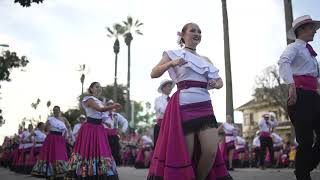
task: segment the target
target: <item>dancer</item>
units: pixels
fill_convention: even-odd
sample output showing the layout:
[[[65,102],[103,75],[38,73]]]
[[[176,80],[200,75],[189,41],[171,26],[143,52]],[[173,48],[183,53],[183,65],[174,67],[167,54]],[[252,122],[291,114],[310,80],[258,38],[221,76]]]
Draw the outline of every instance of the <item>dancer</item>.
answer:
[[[102,88],[98,82],[93,82],[89,87],[88,91],[89,95],[84,97],[82,101],[82,106],[86,112],[87,118],[87,122],[82,125],[78,134],[71,157],[68,163],[68,171],[66,175],[65,179],[95,179],[114,180],[118,180],[118,177],[116,169],[116,165],[111,153],[111,151],[106,134],[105,133],[104,127],[102,124],[102,117],[103,113],[112,109],[118,109],[121,107],[119,103],[115,103],[109,106],[105,106],[103,102],[98,99],[101,95],[102,91]]]
[[[276,133],[274,132],[272,132],[271,135],[273,142],[274,156],[276,164],[273,164],[274,166],[278,168],[280,165],[280,156],[283,146],[283,138]]]
[[[222,124],[220,128],[218,129],[223,128],[223,129],[225,136],[225,145],[227,157],[228,167],[227,165],[228,170],[234,170],[232,165],[234,152],[235,148],[236,132],[236,129],[232,123],[232,116],[228,115],[226,117],[226,122]]]
[[[238,135],[239,136],[236,136],[235,144],[235,148],[238,155],[238,161],[239,159],[238,167],[243,168],[244,166],[244,157],[246,149],[246,143],[245,139]]]
[[[194,23],[188,23],[183,28],[181,33],[179,34],[180,38],[179,42],[184,48],[177,50],[173,50],[165,51],[160,62],[153,69],[151,73],[151,78],[158,78],[168,71],[171,78],[178,86],[178,90],[171,98],[168,104],[164,117],[162,121],[159,135],[149,171],[148,179],[164,179],[168,180],[179,179],[190,180],[195,179],[199,180],[212,179],[232,179],[227,172],[223,159],[218,146],[218,137],[217,122],[215,118],[208,89],[219,89],[223,86],[223,82],[218,74],[218,70],[211,62],[208,58],[200,55],[196,52],[196,48],[201,40],[201,31],[198,25]]]
[[[45,125],[43,122],[39,122],[35,130],[31,133],[33,145],[30,152],[30,157],[26,159],[26,163],[25,172],[26,174],[30,174],[34,165],[36,164],[40,151],[41,148],[46,138],[46,135],[44,131]]]
[[[259,131],[257,131],[256,134],[255,139],[254,137],[252,145],[253,147],[254,161],[253,166],[255,167],[259,167],[260,163],[260,150],[261,148]]]
[[[270,118],[270,114],[266,112],[264,114],[263,112],[262,119],[259,121],[258,125],[260,130],[259,136],[260,134],[260,138],[259,139],[261,144],[260,157],[260,167],[261,169],[265,169],[265,166],[264,161],[265,163],[266,149],[268,148],[270,155],[270,161],[272,165],[274,161],[273,142],[271,136],[271,129],[275,127],[277,125],[276,121],[272,121],[268,118]]]
[[[138,168],[148,168],[150,164],[152,154],[153,146],[154,145],[150,134],[150,131],[147,129],[144,134],[141,138],[139,144],[139,148],[136,159],[135,163],[135,167]]]
[[[155,101],[155,110],[156,114],[157,122],[154,127],[154,134],[153,132],[154,140],[154,146],[156,146],[156,144],[158,136],[160,129],[161,122],[163,118],[166,108],[167,105],[170,98],[169,96],[171,92],[175,85],[175,83],[171,80],[164,79],[160,84],[159,89],[158,87],[158,92],[161,93],[161,96],[157,97]]]
[[[295,129],[296,137],[299,144],[297,149],[296,162],[296,171],[295,171],[297,180],[311,180],[310,171],[317,167],[320,160],[320,123],[319,119],[320,115],[320,97],[317,91],[317,86],[318,84],[317,77],[319,77],[319,67],[316,58],[317,54],[313,49],[309,42],[313,41],[314,36],[316,32],[320,27],[320,21],[314,21],[308,14],[297,18],[292,22],[292,27],[288,33],[288,38],[296,41],[290,44],[289,44],[281,56],[278,62],[280,76],[289,87],[288,108],[288,113],[291,121]],[[316,140],[314,143],[314,132],[316,135]]]
[[[119,165],[121,164],[121,160],[120,151],[121,149],[119,141],[119,135],[120,131],[117,129],[120,129],[119,125],[120,126],[122,127],[121,130],[122,133],[126,133],[128,129],[128,120],[126,119],[120,114],[114,111],[116,110],[114,109],[111,110],[103,113],[102,121],[106,124],[108,128],[106,128],[108,140],[112,153],[113,158],[114,158],[117,165]],[[111,105],[115,103],[111,100],[109,100],[107,104],[107,105]]]
[[[44,142],[41,148],[39,158],[32,171],[32,175],[37,176],[44,177],[48,179],[63,179],[66,171],[68,156],[67,158],[66,139],[66,135],[67,129],[65,119],[61,117],[61,112],[59,106],[53,106],[53,116],[48,117],[46,124],[46,129],[50,131]]]

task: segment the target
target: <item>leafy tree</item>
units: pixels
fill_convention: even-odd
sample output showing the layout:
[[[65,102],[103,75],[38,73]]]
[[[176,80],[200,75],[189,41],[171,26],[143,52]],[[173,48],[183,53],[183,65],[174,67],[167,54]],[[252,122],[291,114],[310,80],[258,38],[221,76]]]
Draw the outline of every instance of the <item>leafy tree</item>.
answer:
[[[40,4],[38,3],[43,3],[43,0],[14,0],[14,3],[18,3],[23,7],[30,7],[31,5],[31,3],[35,3]]]
[[[21,58],[17,56],[16,52],[10,52],[9,50],[7,51],[2,51],[1,55],[0,56],[0,82],[3,81],[11,81],[10,76],[11,73],[13,69],[18,69],[26,66],[29,62],[26,56],[22,56]],[[0,108],[0,128],[5,122],[5,120],[2,114],[2,110]],[[0,87],[1,89],[1,84]]]

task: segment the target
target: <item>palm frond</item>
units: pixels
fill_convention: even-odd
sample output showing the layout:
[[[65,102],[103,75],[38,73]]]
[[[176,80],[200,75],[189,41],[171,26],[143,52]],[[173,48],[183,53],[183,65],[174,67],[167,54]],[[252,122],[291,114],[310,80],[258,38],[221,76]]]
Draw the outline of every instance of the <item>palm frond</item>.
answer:
[[[137,19],[135,23],[135,27],[136,26],[139,24],[139,20]]]
[[[135,33],[140,35],[144,35],[143,34],[140,30],[136,30]]]
[[[130,16],[128,16],[127,19],[128,24],[131,26],[132,26],[133,22],[133,18]]]
[[[135,26],[138,27],[142,25],[144,24],[142,22],[137,25]]]
[[[126,26],[128,26],[128,23],[125,21],[123,21],[123,24]]]
[[[112,35],[114,35],[114,32],[108,27],[107,26],[107,31]]]

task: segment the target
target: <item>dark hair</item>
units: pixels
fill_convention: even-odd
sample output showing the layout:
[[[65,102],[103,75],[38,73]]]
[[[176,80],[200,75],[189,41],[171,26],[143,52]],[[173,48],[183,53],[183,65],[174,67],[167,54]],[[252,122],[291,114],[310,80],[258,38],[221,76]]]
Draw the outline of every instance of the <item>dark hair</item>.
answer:
[[[304,24],[298,27],[294,32],[296,36],[297,39],[299,36],[299,32],[300,34],[301,30],[303,30],[307,27],[311,25],[313,25],[313,23],[308,23]]]
[[[88,91],[91,95],[93,92],[91,91],[91,87],[92,89],[94,85],[98,83],[99,82],[92,82],[89,87],[88,90]]]
[[[192,23],[188,23],[184,25],[181,31],[181,33],[185,33],[186,32],[189,25],[194,24]],[[184,39],[181,37],[180,41],[177,43],[182,47],[183,47],[185,43]],[[181,35],[182,37],[182,34]]]
[[[41,122],[40,122],[37,124],[37,128],[41,128],[39,127],[41,126],[45,123]]]
[[[58,108],[60,111],[60,107],[56,105],[56,106],[53,107],[53,109]]]

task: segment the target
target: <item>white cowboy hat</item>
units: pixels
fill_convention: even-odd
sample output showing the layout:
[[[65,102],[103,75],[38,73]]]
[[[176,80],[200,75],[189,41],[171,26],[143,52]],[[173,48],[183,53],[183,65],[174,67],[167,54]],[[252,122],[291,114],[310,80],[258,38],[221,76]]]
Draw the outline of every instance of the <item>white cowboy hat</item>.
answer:
[[[175,83],[171,80],[170,80],[164,79],[166,80],[162,80],[158,88],[158,92],[161,93],[162,93],[162,90],[163,86],[169,83],[171,83],[171,89],[173,89],[175,85]]]
[[[274,112],[270,112],[269,115],[275,117],[276,117],[276,114]]]
[[[80,120],[81,119],[87,119],[85,115],[83,114],[81,114],[78,119]]]
[[[315,25],[315,29],[318,30],[320,27],[320,21],[312,20],[311,16],[307,15],[306,15],[299,17],[295,19],[292,23],[292,27],[288,32],[288,36],[287,34],[288,39],[295,40],[297,38],[295,34],[295,30],[302,25],[306,24],[311,23]]]
[[[270,116],[269,112],[263,112],[262,115],[262,117],[270,117]]]

